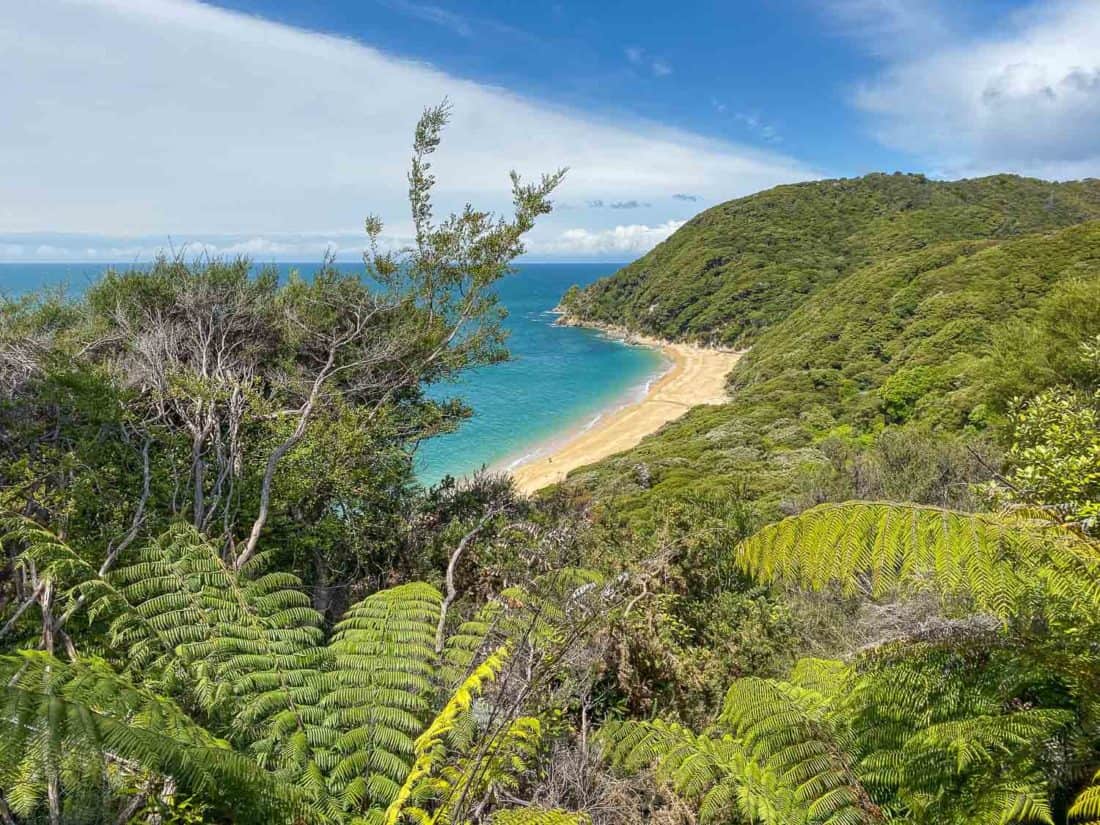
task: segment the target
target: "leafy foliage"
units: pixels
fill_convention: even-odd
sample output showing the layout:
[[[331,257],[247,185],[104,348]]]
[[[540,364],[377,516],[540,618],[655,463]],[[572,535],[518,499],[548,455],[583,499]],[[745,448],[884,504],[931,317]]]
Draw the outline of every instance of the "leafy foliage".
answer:
[[[943,242],[971,239],[1002,240],[1100,218],[1100,188],[1095,181],[1058,184],[1006,175],[950,182],[932,181],[921,175],[874,174],[859,178],[782,186],[715,206],[694,217],[662,244],[610,277],[567,295],[563,307],[577,319],[610,323],[666,338],[739,346],[755,342],[762,331],[786,317],[811,296],[863,267]]]
[[[104,593],[97,610],[115,614],[108,637],[109,661],[77,656],[69,662],[31,651],[4,660],[8,702],[2,720],[5,763],[14,769],[0,778],[10,802],[26,813],[36,808],[52,771],[63,765],[65,786],[81,786],[94,775],[87,767],[89,758],[132,763],[131,770],[171,776],[177,785],[215,805],[225,795],[242,821],[251,821],[247,800],[289,813],[299,808],[309,818],[343,820],[358,813],[378,822],[443,821],[478,801],[522,767],[538,740],[539,721],[515,716],[521,705],[510,700],[488,720],[479,720],[473,705],[501,675],[514,649],[533,662],[535,649],[567,639],[561,624],[579,617],[539,607],[536,595],[515,590],[503,601],[486,607],[481,620],[466,622],[440,652],[434,646],[443,596],[429,584],[411,583],[375,593],[353,606],[326,640],[319,618],[291,574],[264,572],[262,554],[238,571],[221,559],[216,547],[182,524],[140,552],[100,583],[77,581],[77,591]],[[491,635],[514,639],[481,654]],[[276,785],[295,789],[293,798],[274,793]]]
[[[926,584],[945,594],[970,597],[976,609],[1008,619],[1035,601],[1036,589],[1041,587],[1046,597],[1100,607],[1100,591],[1097,587],[1100,560],[1094,546],[1076,533],[1018,515],[965,514],[939,508],[881,503],[852,502],[838,505],[822,505],[763,529],[738,547],[738,560],[749,573],[763,580],[780,580],[817,589],[834,586],[880,598],[902,584]]]
[[[1051,233],[1030,235],[994,243],[965,241],[933,244],[901,255],[876,258],[815,293],[759,335],[731,373],[729,404],[696,408],[629,451],[572,473],[566,485],[626,513],[639,525],[665,501],[735,495],[757,503],[766,520],[831,497],[889,498],[966,507],[977,503],[966,498],[967,484],[988,481],[1000,460],[997,443],[1007,446],[1005,419],[1013,397],[1029,398],[1048,388],[1069,383],[1077,392],[1088,382],[1079,358],[1080,343],[1095,336],[1100,310],[1098,258],[1100,221]],[[908,460],[883,479],[864,474],[851,463],[890,460],[889,452],[910,444]],[[847,490],[820,490],[819,478],[838,471]],[[645,484],[638,482],[637,466],[646,467]],[[839,453],[850,466],[832,467]]]

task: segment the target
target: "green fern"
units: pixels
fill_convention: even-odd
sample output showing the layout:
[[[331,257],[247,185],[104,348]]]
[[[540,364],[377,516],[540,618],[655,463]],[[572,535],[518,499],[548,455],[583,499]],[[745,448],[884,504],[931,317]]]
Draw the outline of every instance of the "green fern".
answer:
[[[630,773],[652,767],[660,780],[669,784],[682,797],[698,806],[702,823],[721,823],[736,817],[746,821],[791,824],[806,821],[799,812],[792,791],[781,784],[776,773],[747,754],[740,741],[727,731],[715,730],[698,735],[683,726],[658,720],[650,722],[629,720],[607,722],[601,730],[600,739],[612,764]]]
[[[530,767],[538,741],[539,721],[515,715],[516,707],[482,721],[474,711],[473,701],[499,674],[509,648],[523,649],[525,667],[552,660],[602,598],[599,577],[575,571],[505,592],[449,636],[437,653],[436,636],[442,609],[442,595],[432,586],[418,582],[375,593],[351,607],[326,641],[320,620],[294,576],[266,571],[262,553],[238,571],[225,563],[217,549],[189,526],[178,525],[121,561],[105,578],[73,561],[79,557],[55,537],[20,535],[27,565],[50,560],[50,570],[77,580],[67,591],[95,617],[111,616],[108,650],[116,665],[97,661],[93,668],[119,690],[141,681],[144,700],[164,699],[176,722],[136,728],[130,761],[145,775],[181,775],[204,795],[235,785],[217,781],[220,760],[250,769],[239,781],[280,782],[293,789],[312,819],[343,821],[359,815],[376,822],[391,808],[407,819],[421,802],[439,823],[457,815],[456,800],[491,795],[510,786]],[[64,728],[72,743],[30,749],[17,774],[0,776],[0,789],[28,811],[42,804],[44,790],[63,767],[65,787],[78,790],[102,768],[89,769],[87,759],[122,758],[120,749],[99,747],[100,728],[117,723],[110,719],[102,725]],[[22,744],[30,731],[49,730],[50,701],[31,703],[23,696],[22,734],[10,740]],[[140,737],[155,731],[166,754],[140,750]],[[538,590],[563,594],[561,606],[548,604]],[[176,753],[195,753],[195,765],[167,760]],[[66,664],[67,672],[93,666],[82,658]],[[20,679],[45,671],[23,664]],[[202,737],[205,750],[196,752],[188,736]],[[219,731],[231,741],[223,742],[209,731]]]
[[[1052,599],[1097,611],[1100,607],[1100,554],[1087,538],[1071,530],[1023,514],[973,514],[926,506],[865,502],[822,505],[766,527],[737,546],[737,561],[745,571],[762,581],[779,581],[814,589],[835,586],[850,594],[862,592],[879,598],[902,587],[933,586],[940,592],[972,599],[977,609],[1006,619],[1018,615],[1021,609]]]
[[[871,661],[862,669],[824,660],[803,660],[795,667],[790,680],[747,678],[737,680],[728,693],[716,728],[699,734],[669,722],[608,722],[600,733],[610,763],[629,772],[650,768],[699,810],[701,822],[747,821],[783,825],[811,823],[877,823],[901,819],[912,823],[1049,822],[1051,789],[1035,766],[1045,744],[1055,739],[1073,717],[1065,710],[1029,708],[1006,710],[996,695],[997,678],[986,683],[946,678],[930,658],[924,675],[919,664],[902,661],[883,668]],[[939,691],[927,689],[935,673],[952,687]]]
[[[280,813],[297,807],[293,791],[279,785],[252,762],[193,722],[174,702],[128,680],[98,659],[65,662],[42,652],[25,651],[17,655],[0,658],[0,716],[3,735],[0,739],[0,784],[15,812],[29,816],[41,802],[42,791],[50,776],[71,785],[90,782],[94,776],[107,777],[109,766],[128,763],[156,773],[172,776],[188,790],[244,813],[281,820]]]
[[[436,690],[436,655],[433,644],[442,598],[436,588],[418,583],[401,586],[374,594],[351,608],[339,624],[329,648],[334,667],[319,680],[319,708],[324,712],[323,727],[336,735],[325,740],[335,757],[328,772],[330,787],[341,796],[344,806],[385,805],[396,797],[415,757],[415,742],[429,716]]]
[[[464,680],[445,705],[414,743],[415,760],[382,818],[383,825],[395,825],[405,820],[417,823],[435,823],[438,817],[428,814],[423,805],[441,790],[448,787],[446,783],[441,783],[434,777],[443,767],[447,752],[447,737],[454,731],[459,719],[469,711],[475,696],[481,693],[487,684],[498,676],[508,655],[508,648],[499,648]]]
[[[1068,812],[1069,820],[1077,825],[1097,825],[1100,821],[1100,770],[1092,778],[1093,784],[1086,788],[1078,794]]]
[[[529,808],[507,809],[495,812],[489,819],[490,825],[591,825],[591,818],[585,814],[571,813],[559,810],[552,810]]]

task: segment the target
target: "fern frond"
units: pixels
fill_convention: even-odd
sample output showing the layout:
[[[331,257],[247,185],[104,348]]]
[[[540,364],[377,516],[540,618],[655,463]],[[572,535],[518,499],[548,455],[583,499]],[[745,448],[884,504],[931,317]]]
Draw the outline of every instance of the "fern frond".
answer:
[[[1014,615],[1039,583],[1050,597],[1100,610],[1100,556],[1090,541],[1069,529],[1011,514],[973,514],[927,506],[853,501],[842,504],[825,504],[768,526],[738,545],[737,562],[747,572],[762,581],[780,581],[816,589],[837,585],[850,594],[863,591],[877,597],[930,578],[941,592],[970,597],[978,609],[1006,619]]]
[[[348,803],[384,806],[395,797],[414,759],[416,738],[422,731],[435,690],[434,675],[435,662],[434,637],[443,598],[437,589],[422,583],[411,583],[375,593],[348,609],[327,649],[333,666],[316,680],[317,703],[324,731],[319,740],[331,753],[327,763],[328,785]]]
[[[527,807],[499,810],[493,813],[489,820],[490,825],[591,825],[592,820],[587,814],[566,812],[561,810]]]
[[[737,680],[728,691],[720,720],[740,740],[748,756],[777,775],[783,785],[791,788],[795,801],[809,812],[814,820],[861,823],[880,823],[885,817],[859,779],[840,732],[834,727],[829,698],[821,693],[788,682],[750,677]]]
[[[194,723],[174,702],[128,680],[101,660],[89,659],[67,663],[41,652],[27,651],[0,658],[0,783],[8,788],[33,775],[43,780],[56,773],[64,759],[79,755],[86,770],[105,775],[108,764],[123,760],[159,774],[173,777],[179,785],[232,809],[266,817],[271,821],[290,821],[298,807],[292,792],[278,786],[269,774]],[[11,799],[27,815],[38,800],[25,790]]]
[[[508,656],[508,647],[501,647],[480,664],[463,682],[415,742],[415,759],[404,781],[385,811],[383,822],[387,825],[395,825],[405,819],[415,822],[422,820],[422,809],[415,803],[422,802],[446,787],[432,781],[433,775],[441,769],[447,754],[446,740],[460,716],[469,711],[474,698],[482,692],[487,684],[495,679],[501,671]]]
[[[266,729],[277,715],[285,711],[295,715],[302,730],[320,720],[305,718],[303,709],[312,704],[314,675],[327,664],[320,614],[313,610],[296,577],[285,573],[262,574],[256,558],[245,571],[229,568],[216,549],[190,526],[179,524],[137,552],[137,559],[120,567],[110,578],[128,607],[111,626],[111,642],[116,649],[126,650],[131,669],[170,683],[183,682],[204,709],[227,709],[235,714],[235,735],[239,741],[250,741]]]
[[[699,806],[701,822],[726,822],[735,813],[751,821],[784,823],[794,810],[794,795],[779,782],[779,777],[765,766],[753,760],[733,736],[716,731],[697,734],[680,725],[659,720],[647,721],[628,720],[607,722],[600,731],[600,740],[612,765],[629,772],[652,768],[659,779],[670,784],[675,792]]]
[[[1049,799],[1050,793],[1047,787],[1022,784],[997,787],[990,796],[989,821],[998,825],[1010,825],[1032,823],[1043,823],[1043,825],[1054,825],[1053,815]]]

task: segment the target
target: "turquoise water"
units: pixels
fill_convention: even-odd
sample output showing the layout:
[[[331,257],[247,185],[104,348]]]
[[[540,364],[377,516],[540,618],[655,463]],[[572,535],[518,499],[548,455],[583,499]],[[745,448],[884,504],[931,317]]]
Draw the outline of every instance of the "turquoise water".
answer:
[[[469,371],[457,383],[436,385],[428,390],[436,398],[460,396],[474,411],[474,417],[462,423],[458,431],[423,442],[415,458],[418,476],[425,485],[435,483],[446,475],[464,476],[484,466],[502,468],[547,447],[552,441],[591,424],[603,412],[643,393],[645,385],[664,368],[663,356],[653,350],[625,345],[588,330],[555,326],[552,310],[566,289],[574,283],[584,285],[617,269],[616,264],[524,264],[498,285],[498,294],[508,313],[510,361]],[[107,268],[104,264],[0,264],[0,292],[10,295],[45,286],[66,284],[77,293]],[[281,264],[284,273],[296,269],[307,275],[315,264]],[[340,264],[342,271],[358,272],[358,264]]]

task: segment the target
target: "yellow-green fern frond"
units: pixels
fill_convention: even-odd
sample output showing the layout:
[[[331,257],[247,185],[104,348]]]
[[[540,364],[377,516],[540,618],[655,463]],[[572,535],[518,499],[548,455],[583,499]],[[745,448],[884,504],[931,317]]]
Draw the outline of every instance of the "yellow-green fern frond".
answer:
[[[728,691],[720,720],[740,741],[747,755],[755,762],[776,774],[783,785],[791,789],[795,803],[809,813],[812,821],[828,821],[860,823],[877,823],[885,821],[883,811],[873,800],[858,776],[841,730],[834,726],[831,703],[825,694],[787,682],[749,677],[737,680]]]
[[[515,808],[496,811],[489,819],[490,825],[591,825],[591,819],[588,815],[557,810],[527,807],[525,808]]]
[[[331,749],[330,783],[335,791],[350,795],[349,802],[386,806],[399,790],[415,757],[415,741],[424,729],[435,690],[435,661],[434,638],[442,601],[440,592],[426,583],[411,583],[375,593],[350,608],[338,626],[329,648],[333,667],[317,677],[318,709],[322,712],[326,746]]]
[[[1100,771],[1093,776],[1093,784],[1086,788],[1078,794],[1068,812],[1069,820],[1076,825],[1100,825]]]
[[[387,808],[382,821],[387,825],[394,825],[406,819],[413,822],[429,822],[421,804],[439,792],[447,790],[447,785],[433,781],[433,776],[444,765],[447,754],[447,739],[461,715],[468,712],[475,697],[481,693],[486,685],[497,677],[503,667],[508,655],[507,647],[501,647],[480,664],[463,682],[415,742],[414,747],[415,759],[404,781]]]
[[[886,595],[903,585],[911,586],[930,581],[943,593],[963,595],[973,599],[978,609],[1004,618],[1015,614],[1024,600],[1041,586],[1045,594],[1100,610],[1100,560],[1093,545],[1084,537],[1068,529],[1016,515],[972,514],[928,506],[865,502],[822,505],[766,527],[739,545],[736,559],[745,571],[763,581],[781,581],[816,589],[837,585],[849,593],[862,591],[874,596]]]

